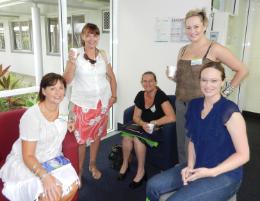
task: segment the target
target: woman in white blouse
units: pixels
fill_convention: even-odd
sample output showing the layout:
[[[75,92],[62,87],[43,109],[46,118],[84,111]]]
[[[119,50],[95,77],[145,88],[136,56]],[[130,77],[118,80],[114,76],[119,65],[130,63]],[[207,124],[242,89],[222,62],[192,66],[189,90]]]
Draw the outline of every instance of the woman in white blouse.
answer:
[[[68,84],[72,83],[71,99],[70,100],[72,107],[70,107],[72,116],[71,120],[75,122],[75,129],[74,133],[79,144],[79,176],[82,177],[83,173],[83,167],[86,151],[86,143],[90,143],[90,156],[89,169],[94,179],[101,179],[101,173],[96,166],[96,160],[101,138],[105,136],[107,132],[108,114],[110,108],[116,101],[116,80],[111,65],[108,60],[104,51],[97,49],[97,45],[100,38],[100,33],[99,29],[95,24],[87,23],[83,28],[81,33],[82,47],[69,52],[69,58],[66,69],[64,73],[64,77]]]
[[[54,73],[48,73],[41,79],[39,97],[40,102],[27,110],[23,115],[20,121],[20,135],[13,145],[12,149],[0,171],[0,177],[4,183],[3,193],[9,200],[16,201],[30,201],[34,200],[47,201],[59,201],[72,200],[78,188],[79,182],[77,173],[69,162],[59,164],[60,167],[52,171],[50,171],[41,164],[54,158],[64,159],[61,161],[67,161],[62,155],[62,142],[67,131],[67,123],[66,119],[61,117],[59,113],[59,104],[64,98],[66,83],[62,76]]]

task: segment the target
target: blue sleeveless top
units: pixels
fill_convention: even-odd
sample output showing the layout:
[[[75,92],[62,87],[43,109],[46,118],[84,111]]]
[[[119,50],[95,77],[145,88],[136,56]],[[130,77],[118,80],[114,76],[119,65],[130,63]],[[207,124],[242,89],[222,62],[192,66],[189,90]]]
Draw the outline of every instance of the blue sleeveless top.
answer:
[[[204,97],[194,99],[189,103],[188,108],[186,115],[186,123],[187,135],[191,140],[194,144],[196,159],[195,168],[204,167],[208,168],[212,168],[216,166],[221,163],[234,153],[235,153],[235,149],[230,135],[225,125],[226,122],[230,119],[231,115],[235,112],[240,112],[238,106],[234,103],[226,98],[222,97],[214,104],[212,109],[204,119],[201,118],[201,112],[204,107]],[[233,170],[225,173],[223,173],[239,180],[242,179],[242,167]]]

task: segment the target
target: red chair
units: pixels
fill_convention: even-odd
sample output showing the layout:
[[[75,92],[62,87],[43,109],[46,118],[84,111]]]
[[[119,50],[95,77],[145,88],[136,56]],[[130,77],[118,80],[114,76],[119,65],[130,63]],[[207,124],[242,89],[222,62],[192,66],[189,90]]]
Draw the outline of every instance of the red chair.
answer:
[[[0,168],[4,164],[6,157],[11,150],[12,146],[12,145],[18,137],[19,135],[19,122],[21,117],[25,111],[25,109],[16,109],[18,110],[14,110],[6,112],[0,112],[0,140],[1,144],[0,153]],[[69,158],[73,166],[77,172],[79,171],[78,156],[78,145],[74,136],[74,135],[69,132],[68,132],[63,142],[63,152],[66,157]],[[0,201],[8,201],[2,194],[3,184],[2,180],[0,180]],[[78,197],[77,193],[72,201],[76,201]]]

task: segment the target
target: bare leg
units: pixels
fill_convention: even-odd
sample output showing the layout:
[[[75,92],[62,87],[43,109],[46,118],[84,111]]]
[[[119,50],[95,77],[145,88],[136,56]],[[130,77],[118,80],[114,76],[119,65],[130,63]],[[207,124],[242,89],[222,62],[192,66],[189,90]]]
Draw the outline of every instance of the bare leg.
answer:
[[[74,182],[71,186],[71,190],[70,193],[62,198],[60,198],[54,201],[71,201],[75,195],[78,189],[78,185],[76,181],[75,184]],[[40,195],[39,200],[40,201],[49,201],[47,197],[42,195]],[[61,189],[60,189],[61,191],[63,190]],[[62,192],[61,193],[62,195]]]
[[[80,144],[79,147],[79,176],[80,180],[83,174],[83,167],[86,155],[86,145],[84,144]]]
[[[74,197],[78,189],[78,185],[76,181],[75,183],[73,183],[71,187],[72,187],[72,188],[69,194],[65,196],[60,200],[63,201],[71,201]]]
[[[134,146],[137,159],[138,163],[138,167],[136,176],[134,177],[133,181],[138,182],[142,179],[145,173],[145,168],[144,170],[145,162],[146,150],[146,146],[137,138],[135,136],[134,141]]]
[[[100,179],[101,175],[102,175],[100,171],[97,169],[96,165],[96,161],[99,148],[101,139],[100,138],[99,136],[95,141],[91,143],[90,148],[90,155],[89,170],[91,171],[92,175],[93,178],[96,179]]]
[[[120,173],[123,174],[125,173],[128,167],[129,158],[132,150],[133,148],[133,138],[129,137],[123,137],[122,142],[123,157],[123,161],[122,165],[120,169]]]

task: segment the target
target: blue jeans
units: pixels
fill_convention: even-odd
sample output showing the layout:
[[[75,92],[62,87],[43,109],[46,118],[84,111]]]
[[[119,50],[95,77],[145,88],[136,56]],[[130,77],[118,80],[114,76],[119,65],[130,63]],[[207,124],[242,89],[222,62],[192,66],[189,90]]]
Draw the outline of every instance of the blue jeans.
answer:
[[[181,171],[187,164],[177,164],[176,166],[161,173],[154,176],[147,182],[146,191],[147,200],[154,201],[159,201],[160,195],[173,191],[177,191],[169,197],[166,201],[226,201],[232,197],[238,190],[242,182],[231,177],[222,174],[218,176],[214,177],[209,177],[196,180],[192,182],[185,186],[183,184],[181,175]]]

